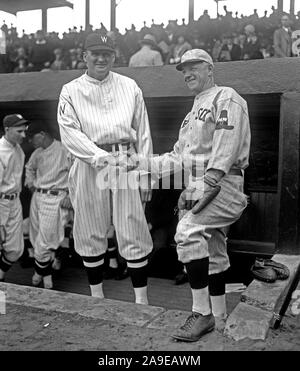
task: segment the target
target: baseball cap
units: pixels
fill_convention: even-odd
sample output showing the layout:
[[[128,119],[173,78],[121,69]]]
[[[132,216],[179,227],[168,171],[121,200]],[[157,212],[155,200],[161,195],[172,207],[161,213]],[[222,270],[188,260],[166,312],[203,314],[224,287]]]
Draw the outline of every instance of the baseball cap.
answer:
[[[213,66],[213,61],[211,57],[205,50],[201,49],[191,49],[193,50],[189,50],[183,54],[181,58],[181,62],[176,66],[177,71],[182,71],[184,65],[190,63],[194,63],[203,61]]]
[[[87,36],[87,37],[85,41],[84,48],[85,50],[89,50],[93,51],[98,50],[105,50],[113,52],[115,52],[114,42],[113,41],[109,36],[97,33],[92,33]]]
[[[3,126],[6,127],[17,127],[28,123],[29,121],[24,118],[23,117],[22,115],[18,114],[13,114],[9,115],[6,115],[3,120]]]
[[[26,135],[29,137],[33,137],[34,135],[39,133],[43,131],[49,133],[49,130],[47,125],[43,122],[39,120],[32,122],[28,127],[27,132],[26,130]]]

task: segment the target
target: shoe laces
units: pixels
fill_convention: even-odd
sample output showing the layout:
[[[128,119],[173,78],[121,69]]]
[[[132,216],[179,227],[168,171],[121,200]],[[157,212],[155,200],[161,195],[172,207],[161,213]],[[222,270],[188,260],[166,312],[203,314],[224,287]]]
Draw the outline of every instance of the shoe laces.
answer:
[[[181,329],[186,330],[190,330],[193,326],[196,320],[199,318],[200,314],[192,313],[187,319],[183,326],[182,325]]]

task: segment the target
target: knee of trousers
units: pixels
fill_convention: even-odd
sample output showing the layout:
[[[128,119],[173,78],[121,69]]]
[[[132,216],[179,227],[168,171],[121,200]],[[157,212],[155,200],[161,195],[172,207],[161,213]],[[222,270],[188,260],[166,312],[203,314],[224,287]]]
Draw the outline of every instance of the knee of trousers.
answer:
[[[208,241],[207,243],[208,235],[205,233],[201,233],[200,229],[190,228],[183,222],[181,220],[178,224],[177,229],[175,236],[175,241],[177,245],[178,260],[185,264],[195,260],[203,259],[209,256],[208,249]]]
[[[17,261],[22,255],[24,251],[24,243],[21,243],[20,246],[17,247],[13,249],[4,249],[4,252],[3,252],[5,256],[9,261],[13,263]]]

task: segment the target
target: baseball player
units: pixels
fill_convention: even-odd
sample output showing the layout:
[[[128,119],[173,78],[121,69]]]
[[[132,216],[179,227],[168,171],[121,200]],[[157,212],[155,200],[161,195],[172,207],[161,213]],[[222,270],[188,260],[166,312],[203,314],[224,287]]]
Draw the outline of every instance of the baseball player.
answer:
[[[135,294],[135,303],[148,304],[147,291],[147,260],[152,248],[152,242],[141,202],[149,200],[150,195],[147,190],[140,192],[138,185],[140,173],[136,171],[123,171],[115,172],[116,161],[126,160],[128,154],[138,152],[146,156],[152,153],[152,143],[147,112],[141,90],[133,80],[110,71],[115,59],[115,50],[112,40],[104,35],[93,33],[86,38],[84,57],[87,67],[87,73],[63,86],[60,96],[58,111],[58,119],[62,141],[67,148],[76,158],[70,172],[69,180],[71,200],[75,211],[74,230],[75,249],[82,258],[86,269],[92,296],[104,297],[102,284],[104,255],[107,249],[107,241],[110,225],[114,224],[120,254],[127,262],[128,271],[131,278]]]
[[[34,249],[35,266],[35,272],[32,278],[32,285],[37,286],[43,282],[44,288],[50,289],[53,287],[52,276],[52,267],[55,257],[55,252],[58,248],[64,239],[64,228],[68,221],[69,209],[71,206],[68,194],[68,178],[69,168],[68,153],[62,143],[53,138],[47,126],[43,123],[37,121],[28,126],[27,136],[34,146],[35,150],[30,157],[26,165],[26,172],[25,185],[33,192],[30,208],[30,222],[29,231],[30,241]]]
[[[12,264],[20,258],[23,252],[24,246],[22,225],[23,225],[22,209],[19,197],[22,188],[21,181],[25,158],[24,153],[20,146],[25,136],[28,121],[19,114],[12,114],[4,117],[3,122],[3,126],[5,131],[4,136],[0,138],[0,281],[4,280],[5,273],[11,268]]]
[[[181,63],[175,67],[181,71],[188,88],[196,94],[192,110],[186,117],[181,126],[178,140],[172,152],[150,160],[139,158],[140,168],[148,169],[151,164],[151,170],[160,175],[171,168],[170,163],[175,169],[185,166],[189,171],[189,180],[186,188],[179,197],[178,206],[180,213],[180,219],[178,223],[175,238],[179,260],[185,264],[193,298],[192,313],[184,324],[172,335],[174,339],[185,341],[197,341],[201,336],[215,328],[215,317],[226,318],[225,286],[224,272],[230,267],[226,247],[226,234],[228,227],[238,219],[247,205],[247,197],[243,192],[244,170],[248,165],[250,142],[250,129],[247,105],[244,99],[229,87],[219,87],[214,84],[212,57],[202,49],[195,49],[186,52],[181,59]]]

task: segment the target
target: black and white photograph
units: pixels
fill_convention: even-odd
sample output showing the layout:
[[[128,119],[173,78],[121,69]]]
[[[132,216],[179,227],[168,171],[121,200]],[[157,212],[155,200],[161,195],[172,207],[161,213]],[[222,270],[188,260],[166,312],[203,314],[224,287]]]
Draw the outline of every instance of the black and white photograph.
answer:
[[[12,365],[32,365],[32,352],[58,352],[71,367],[82,365],[85,369],[163,367],[210,368],[212,358],[207,352],[218,352],[216,363],[223,367],[231,352],[253,352],[257,355],[300,350],[300,0],[0,0],[0,356]],[[59,361],[49,353],[48,366],[57,367]],[[26,362],[11,352],[26,352]]]

